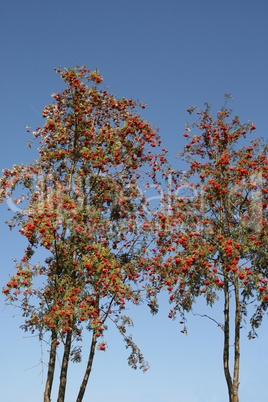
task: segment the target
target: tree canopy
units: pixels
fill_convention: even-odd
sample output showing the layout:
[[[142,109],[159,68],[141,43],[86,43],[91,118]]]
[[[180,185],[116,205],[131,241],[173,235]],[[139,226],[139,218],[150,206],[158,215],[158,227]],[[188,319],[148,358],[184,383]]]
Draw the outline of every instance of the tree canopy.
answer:
[[[88,363],[77,401],[82,399],[91,369],[97,340],[102,339],[97,348],[104,351],[107,345],[103,338],[107,321],[113,322],[118,328],[131,351],[129,363],[134,369],[138,366],[146,371],[148,367],[140,351],[126,331],[126,325],[132,325],[131,319],[122,313],[127,302],[138,304],[150,293],[151,283],[149,264],[156,251],[152,251],[152,237],[155,215],[144,194],[145,187],[161,188],[157,176],[165,181],[168,172],[164,149],[158,154],[152,151],[161,145],[161,140],[153,128],[137,112],[137,103],[131,99],[117,99],[104,89],[97,89],[102,79],[98,72],[78,67],[73,69],[56,70],[67,86],[61,93],[53,94],[54,102],[44,109],[45,124],[34,131],[33,135],[40,145],[38,158],[32,163],[13,166],[13,169],[4,169],[0,184],[2,201],[20,190],[21,196],[14,201],[23,206],[8,223],[11,229],[18,224],[20,233],[28,239],[28,245],[20,261],[16,262],[15,271],[4,290],[8,301],[12,303],[19,301],[25,319],[24,330],[38,331],[41,340],[46,333],[50,334],[51,344],[45,399],[50,400],[54,372],[57,345],[63,342],[64,346],[58,402],[64,400],[68,363],[71,357],[75,362],[80,360],[81,342],[85,329],[92,334]],[[31,264],[31,259],[37,248],[45,248],[49,254],[44,264]]]
[[[42,111],[46,123],[33,132],[34,140],[39,142],[38,157],[33,163],[16,165],[11,169],[4,169],[0,184],[0,203],[8,199],[14,214],[8,224],[10,228],[18,227],[21,235],[27,239],[27,246],[20,261],[15,261],[15,272],[3,290],[9,304],[19,303],[25,321],[22,327],[25,331],[38,332],[40,340],[49,339],[50,347],[44,402],[50,402],[58,344],[63,344],[59,389],[57,402],[64,402],[69,361],[80,362],[83,336],[91,336],[91,344],[84,376],[76,400],[81,402],[84,396],[96,349],[103,351],[107,348],[105,337],[109,322],[115,324],[131,352],[127,362],[132,367],[147,370],[148,366],[140,350],[126,329],[134,323],[124,310],[129,303],[137,305],[145,301],[153,314],[158,313],[158,293],[167,289],[171,306],[169,317],[175,319],[178,312],[185,333],[187,314],[201,295],[210,307],[223,295],[224,324],[213,318],[224,331],[223,361],[230,402],[238,402],[241,324],[249,311],[249,305],[255,304],[255,311],[251,316],[249,338],[254,338],[268,305],[267,271],[268,251],[268,231],[267,227],[268,173],[267,146],[260,137],[239,148],[240,141],[257,128],[250,122],[242,124],[237,116],[232,118],[226,102],[214,120],[208,103],[204,110],[197,110],[198,121],[187,125],[184,135],[188,143],[177,158],[189,167],[184,171],[171,167],[157,131],[139,114],[138,108],[144,109],[146,105],[131,99],[117,98],[101,87],[102,79],[98,71],[77,66],[77,68],[55,69],[67,87],[62,91],[53,95],[53,102]],[[232,376],[230,365],[230,345],[232,308],[234,308],[234,365]],[[32,263],[35,252],[43,248],[48,256],[43,263]],[[157,193],[158,203],[149,199],[145,190],[151,188]],[[187,110],[191,116],[197,109],[193,107]]]
[[[181,316],[181,323],[185,325],[186,319],[185,313],[191,311],[198,297],[203,295],[208,305],[212,307],[222,291],[224,296],[224,324],[218,324],[224,330],[224,350],[223,355],[225,375],[228,387],[230,401],[234,402],[238,401],[240,343],[240,331],[243,318],[247,316],[248,306],[254,303],[255,311],[250,319],[251,328],[249,338],[254,337],[268,305],[267,271],[268,251],[268,230],[267,226],[268,174],[267,146],[261,138],[252,140],[250,146],[239,147],[239,140],[257,128],[251,122],[242,125],[238,117],[231,118],[231,112],[225,104],[214,120],[210,113],[210,105],[207,104],[205,110],[197,110],[198,121],[187,125],[184,135],[188,142],[180,156],[190,167],[179,175],[185,192],[178,191],[178,186],[174,185],[173,205],[170,212],[164,219],[166,230],[165,240],[168,245],[162,255],[172,254],[161,275],[170,294],[170,301],[172,305],[169,316],[174,319],[178,311]],[[229,303],[234,297],[234,374],[230,375],[230,323],[233,304]],[[191,108],[187,110],[191,115],[196,109]],[[200,130],[200,135],[190,133]]]

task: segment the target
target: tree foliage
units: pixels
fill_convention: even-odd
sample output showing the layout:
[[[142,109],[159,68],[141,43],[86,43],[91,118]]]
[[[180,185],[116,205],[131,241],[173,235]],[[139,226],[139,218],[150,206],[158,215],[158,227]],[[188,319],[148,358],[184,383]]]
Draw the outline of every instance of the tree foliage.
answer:
[[[103,80],[97,71],[79,67],[72,69],[56,70],[67,86],[61,93],[53,94],[54,102],[44,109],[45,124],[32,133],[40,145],[38,158],[32,163],[13,166],[13,169],[5,169],[0,182],[2,202],[18,192],[22,195],[14,201],[22,206],[8,223],[11,229],[17,225],[22,236],[26,237],[28,245],[21,260],[16,262],[15,271],[4,289],[7,299],[10,303],[19,302],[25,319],[24,329],[39,333],[40,339],[50,333],[51,345],[44,402],[50,401],[57,345],[64,343],[64,353],[62,359],[58,402],[64,400],[69,359],[81,361],[81,341],[85,331],[91,333],[92,339],[88,363],[77,401],[82,400],[92,365],[95,349],[105,350],[106,346],[103,336],[107,328],[107,321],[114,322],[131,351],[128,361],[131,367],[147,370],[147,365],[140,351],[126,331],[126,326],[132,325],[130,318],[121,314],[128,302],[139,304],[150,290],[151,279],[148,267],[155,252],[151,249],[155,215],[144,194],[144,188],[152,186],[161,193],[159,179],[166,179],[165,148],[159,155],[152,151],[162,143],[155,131],[137,112],[137,102],[123,98],[117,99],[104,89],[97,89]],[[43,247],[49,253],[44,264],[30,264],[35,251]],[[98,338],[102,341],[97,345]]]
[[[26,331],[37,332],[41,340],[49,336],[50,348],[44,402],[50,402],[58,344],[63,344],[58,402],[64,402],[69,361],[79,362],[81,358],[81,342],[84,336],[91,336],[91,344],[85,372],[76,401],[82,401],[91,371],[96,349],[104,351],[107,346],[104,336],[110,322],[115,324],[131,352],[127,362],[132,367],[147,370],[148,366],[127,328],[133,325],[131,318],[125,314],[125,308],[130,303],[138,305],[145,300],[154,315],[158,310],[157,294],[162,290],[168,290],[171,306],[169,317],[175,319],[178,312],[183,326],[182,332],[186,332],[186,313],[191,311],[199,296],[203,296],[210,307],[223,295],[224,324],[215,320],[224,332],[223,361],[230,402],[238,402],[241,322],[251,310],[248,306],[255,304],[255,311],[251,316],[249,338],[254,338],[268,305],[267,271],[268,251],[268,232],[267,225],[268,173],[267,148],[262,139],[251,140],[251,145],[239,147],[239,142],[256,129],[251,122],[242,125],[237,116],[231,119],[231,112],[225,104],[214,120],[210,114],[210,104],[203,110],[197,110],[198,121],[187,125],[184,135],[188,142],[178,159],[189,168],[183,171],[171,168],[165,156],[167,150],[157,151],[162,143],[154,128],[138,114],[137,108],[144,105],[131,99],[117,98],[101,87],[102,78],[97,70],[91,71],[85,67],[70,69],[55,69],[67,86],[63,91],[53,95],[54,101],[42,111],[46,123],[33,132],[35,141],[39,142],[38,157],[33,163],[16,165],[11,169],[4,169],[0,184],[0,202],[7,200],[14,213],[8,224],[10,228],[19,227],[19,231],[27,240],[27,246],[20,261],[16,261],[14,273],[3,290],[8,303],[20,305],[25,321],[22,327]],[[232,315],[234,315],[234,359],[233,376],[230,370],[230,328]],[[152,188],[157,192],[158,204],[150,203],[146,196],[146,188]],[[43,248],[47,256],[43,263],[33,263],[34,253]],[[193,107],[187,110],[192,115],[197,109]]]
[[[197,110],[198,122],[187,125],[184,135],[188,142],[180,156],[189,166],[188,170],[180,173],[180,185],[174,183],[173,204],[169,214],[161,218],[165,223],[166,233],[165,237],[166,246],[162,257],[169,260],[165,263],[165,269],[160,272],[162,280],[170,294],[170,301],[172,305],[169,316],[173,319],[179,311],[182,323],[185,327],[186,318],[185,313],[190,312],[199,296],[204,296],[208,305],[212,307],[222,291],[224,296],[224,324],[220,325],[224,332],[224,368],[229,394],[230,401],[234,402],[238,401],[240,338],[241,319],[247,315],[249,305],[254,303],[256,310],[250,319],[251,329],[249,337],[254,337],[268,305],[267,271],[268,251],[267,205],[268,193],[268,174],[267,147],[261,139],[252,140],[250,146],[238,147],[238,141],[256,128],[252,123],[241,124],[238,117],[231,118],[231,112],[225,104],[214,120],[210,114],[210,107],[207,103],[205,110]],[[235,318],[234,351],[234,373],[231,377],[229,360],[230,350],[230,318],[233,305]],[[190,134],[192,130],[200,130],[201,134]],[[187,110],[191,115],[196,109],[191,108]],[[235,300],[234,304],[230,304],[231,296]]]

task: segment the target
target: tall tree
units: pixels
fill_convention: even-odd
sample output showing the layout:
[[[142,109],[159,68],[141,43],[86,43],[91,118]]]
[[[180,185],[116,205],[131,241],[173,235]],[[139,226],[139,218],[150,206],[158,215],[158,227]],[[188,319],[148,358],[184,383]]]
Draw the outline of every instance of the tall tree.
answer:
[[[73,69],[55,70],[68,86],[61,92],[53,95],[54,101],[42,111],[46,122],[33,133],[40,145],[36,161],[27,165],[16,165],[11,169],[4,169],[0,184],[0,200],[9,199],[9,205],[22,204],[8,223],[11,229],[18,224],[20,233],[28,239],[28,245],[21,260],[16,262],[15,271],[4,290],[9,303],[19,302],[25,319],[24,330],[38,331],[41,340],[50,333],[50,347],[47,378],[44,396],[44,402],[50,402],[55,368],[57,346],[63,342],[64,350],[61,366],[58,402],[63,402],[65,397],[69,359],[80,362],[81,356],[80,342],[84,333],[91,333],[92,339],[87,365],[76,402],[82,401],[91,370],[96,347],[105,351],[106,343],[102,338],[109,321],[115,323],[131,351],[128,363],[135,369],[138,365],[146,371],[147,365],[140,351],[126,331],[126,325],[132,325],[131,319],[122,314],[128,301],[139,305],[144,293],[150,294],[152,275],[150,271],[150,260],[157,255],[152,249],[152,234],[155,230],[154,225],[155,216],[142,190],[141,186],[159,188],[158,173],[166,179],[165,148],[158,155],[151,151],[162,143],[154,130],[137,112],[137,102],[123,98],[118,100],[104,89],[97,89],[103,78],[98,73],[81,66]],[[31,265],[31,259],[36,250],[44,247],[48,255],[44,263]],[[20,197],[11,202],[11,197],[20,192]]]
[[[223,291],[224,299],[223,313],[224,325],[220,325],[224,333],[223,361],[230,402],[238,402],[240,354],[240,335],[242,318],[246,316],[250,305],[255,302],[256,310],[250,320],[251,326],[248,338],[254,338],[268,305],[267,271],[268,251],[267,206],[268,194],[268,172],[267,147],[261,139],[252,140],[251,145],[239,147],[238,141],[256,128],[251,123],[241,124],[238,117],[231,118],[231,112],[225,104],[215,119],[211,118],[209,105],[202,111],[198,109],[197,114],[199,118],[197,122],[187,126],[184,135],[188,142],[180,156],[188,166],[185,171],[180,172],[180,183],[173,182],[173,190],[165,202],[171,206],[165,212],[158,215],[159,223],[158,244],[164,260],[159,270],[160,282],[165,285],[170,293],[170,301],[172,305],[169,316],[175,319],[177,312],[181,314],[181,323],[185,325],[187,312],[191,311],[196,300],[203,295],[208,305],[212,306],[219,297],[219,293]],[[234,349],[230,348],[230,329],[234,325]],[[234,359],[233,374],[231,374],[230,360],[231,350],[234,350]],[[192,134],[191,130],[200,130],[201,134]],[[191,114],[195,111],[194,107],[187,110]],[[230,303],[231,296],[235,303]],[[230,321],[234,315],[234,323]]]

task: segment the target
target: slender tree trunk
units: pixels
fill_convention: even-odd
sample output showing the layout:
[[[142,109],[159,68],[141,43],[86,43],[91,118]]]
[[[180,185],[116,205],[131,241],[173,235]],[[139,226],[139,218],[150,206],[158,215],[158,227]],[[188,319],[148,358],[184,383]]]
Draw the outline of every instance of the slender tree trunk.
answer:
[[[239,378],[240,353],[240,326],[241,320],[240,307],[239,292],[238,281],[236,277],[235,284],[235,301],[236,305],[235,320],[235,341],[234,345],[235,349],[234,354],[234,373],[233,377],[232,398],[232,402],[238,402],[239,400],[238,396]]]
[[[224,347],[223,356],[224,370],[225,378],[227,383],[229,398],[229,402],[233,402],[232,395],[232,379],[230,374],[229,365],[229,353],[230,331],[230,325],[229,327],[230,319],[230,314],[229,299],[230,297],[229,292],[229,288],[228,279],[229,278],[225,277],[224,292],[225,297],[224,314]]]
[[[97,335],[96,337],[97,332],[98,331],[94,330],[91,343],[90,352],[86,369],[85,373],[80,389],[76,402],[82,402],[86,388],[88,381],[92,368],[93,361],[95,353],[96,344],[97,340]]]
[[[51,400],[51,393],[54,376],[55,367],[56,353],[56,347],[57,347],[55,343],[57,339],[57,335],[55,330],[53,329],[52,328],[51,346],[50,350],[50,354],[48,368],[47,378],[45,390],[44,395],[44,402],[50,402]]]
[[[66,387],[67,379],[67,373],[69,360],[70,354],[72,335],[72,331],[71,330],[67,332],[66,340],[64,349],[64,353],[61,367],[60,380],[60,384],[59,389],[57,402],[64,402],[65,396]]]

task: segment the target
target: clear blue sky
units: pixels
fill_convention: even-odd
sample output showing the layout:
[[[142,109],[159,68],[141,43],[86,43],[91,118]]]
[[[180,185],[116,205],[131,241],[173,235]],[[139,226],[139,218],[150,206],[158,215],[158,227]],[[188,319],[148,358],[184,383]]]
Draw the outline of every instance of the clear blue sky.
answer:
[[[233,93],[232,109],[243,121],[252,120],[258,129],[253,134],[267,138],[268,82],[268,28],[267,24],[268,4],[266,0],[195,0],[189,1],[171,0],[99,1],[81,0],[31,1],[10,0],[2,2],[0,12],[1,59],[0,70],[1,102],[0,109],[1,141],[0,168],[10,168],[14,163],[29,162],[36,156],[26,145],[25,125],[35,127],[43,124],[40,111],[51,102],[50,94],[62,90],[62,83],[52,68],[86,64],[90,68],[98,68],[111,92],[121,96],[138,98],[148,105],[143,115],[153,125],[159,126],[164,145],[176,155],[183,145],[182,135],[187,117],[186,108],[192,105],[202,106],[206,102],[211,102],[216,111],[222,106],[224,93]],[[105,402],[125,401],[132,402],[226,402],[227,394],[222,365],[222,352],[223,336],[221,330],[212,322],[203,318],[189,316],[189,336],[181,335],[179,323],[167,319],[169,306],[163,294],[163,303],[158,316],[152,318],[146,308],[133,310],[136,321],[134,336],[152,368],[145,374],[131,370],[126,363],[127,353],[119,336],[112,330],[107,335],[109,346],[108,352],[97,352],[86,396],[84,401]],[[4,299],[1,295],[0,368],[1,399],[5,402],[37,402],[42,400],[43,389],[40,360],[40,346],[36,338],[24,338],[24,334],[18,327],[22,322],[16,310],[4,307]],[[259,332],[259,339],[247,341],[246,331],[242,331],[240,387],[240,402],[265,401],[268,395],[267,376],[268,354],[268,323],[265,321]],[[12,258],[20,258],[25,244],[18,234],[9,231],[4,222],[10,217],[2,204],[0,224],[1,244],[1,265],[0,278],[1,288],[8,280],[8,275],[13,269]],[[85,360],[82,364],[71,365],[67,393],[66,402],[74,402],[85,365]],[[222,307],[218,305],[210,314],[222,322]],[[196,307],[198,314],[206,311],[200,302]],[[45,362],[47,346],[43,344]]]

